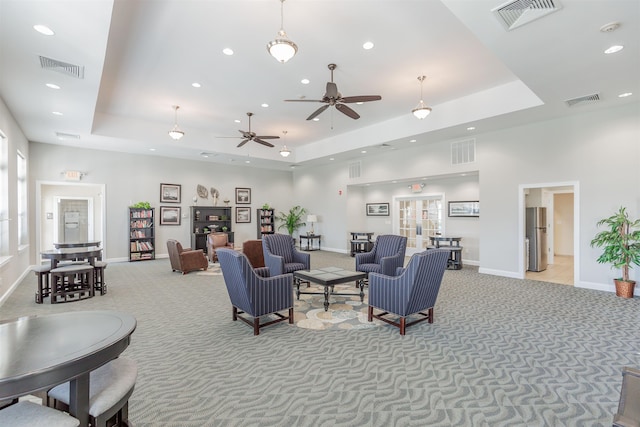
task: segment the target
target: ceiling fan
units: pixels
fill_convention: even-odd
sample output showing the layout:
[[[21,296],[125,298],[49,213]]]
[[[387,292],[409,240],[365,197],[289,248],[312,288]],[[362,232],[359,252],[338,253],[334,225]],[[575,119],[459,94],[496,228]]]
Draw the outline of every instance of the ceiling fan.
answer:
[[[249,118],[249,131],[238,130],[243,136],[233,137],[217,137],[220,138],[244,138],[236,147],[241,147],[247,143],[247,142],[252,141],[259,143],[268,147],[274,147],[274,145],[269,142],[263,140],[266,139],[279,139],[279,136],[257,136],[256,133],[251,131],[251,118],[254,114],[250,112],[246,113]]]
[[[367,102],[381,100],[381,96],[377,95],[351,96],[345,97],[338,91],[337,86],[333,81],[333,71],[337,68],[336,64],[329,64],[328,67],[331,72],[331,81],[326,84],[326,92],[322,99],[318,100],[294,99],[284,100],[290,102],[321,102],[327,105],[322,106],[312,113],[306,120],[312,120],[324,111],[330,106],[335,106],[337,110],[353,119],[358,119],[360,118],[359,114],[345,104],[350,103]]]

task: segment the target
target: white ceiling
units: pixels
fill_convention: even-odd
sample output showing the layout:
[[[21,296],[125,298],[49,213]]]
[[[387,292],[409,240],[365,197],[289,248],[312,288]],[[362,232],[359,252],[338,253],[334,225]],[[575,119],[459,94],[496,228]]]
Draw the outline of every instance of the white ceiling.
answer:
[[[508,32],[491,12],[502,0],[287,0],[284,4],[284,29],[299,48],[297,55],[284,65],[269,56],[266,47],[280,28],[280,1],[274,0],[0,0],[0,94],[29,141],[209,161],[241,164],[278,169],[357,157],[362,149],[386,143],[399,150],[415,138],[418,144],[445,138],[461,138],[492,129],[639,101],[640,93],[640,0],[553,0],[562,9]],[[320,99],[330,78],[329,63],[337,63],[334,80],[343,96],[381,95],[383,100],[350,106],[362,116],[355,121],[331,107],[319,116],[319,122],[305,120],[321,103],[287,102],[283,99]],[[274,149],[250,142],[240,149],[235,146],[242,140],[217,137],[238,135],[249,127],[246,112],[253,112],[252,130],[259,135],[281,135]],[[85,67],[82,79],[40,67],[39,55]],[[420,101],[419,75],[426,75],[423,100],[434,109],[422,122],[409,113]],[[177,143],[166,134],[174,124],[173,105],[179,105],[178,122],[186,136]],[[569,108],[564,100],[599,93],[601,101]],[[43,36],[32,29],[34,24],[43,24],[55,31],[55,36]],[[605,56],[602,51],[614,44],[625,45],[621,52]],[[602,25],[618,21],[621,25],[615,32],[600,32]],[[284,143],[294,151],[287,160],[277,154]],[[58,139],[56,132],[79,135],[79,139]],[[376,44],[370,51],[361,47],[366,40]],[[233,48],[235,55],[223,55],[222,48]],[[59,84],[60,90],[47,89],[45,83]],[[618,98],[622,92],[634,92],[629,98]],[[299,82],[304,78],[311,80],[307,86]],[[197,89],[191,86],[194,81],[203,85]],[[213,153],[206,160],[201,153]]]

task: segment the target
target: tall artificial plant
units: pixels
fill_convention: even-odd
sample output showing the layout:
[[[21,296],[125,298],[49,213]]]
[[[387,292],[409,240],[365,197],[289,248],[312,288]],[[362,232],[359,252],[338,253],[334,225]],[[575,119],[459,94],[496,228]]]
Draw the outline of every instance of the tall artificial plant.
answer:
[[[622,281],[629,282],[629,270],[632,265],[640,265],[640,219],[634,220],[630,219],[624,207],[620,207],[620,209],[613,215],[598,222],[597,227],[605,226],[609,229],[597,233],[591,243],[592,247],[604,248],[603,252],[597,260],[600,263],[610,263],[612,268],[620,269],[622,273]]]
[[[277,218],[281,223],[277,229],[286,228],[288,232],[291,237],[295,231],[299,228],[306,225],[306,223],[302,221],[303,217],[307,210],[299,206],[295,206],[290,209],[288,213],[280,212]]]

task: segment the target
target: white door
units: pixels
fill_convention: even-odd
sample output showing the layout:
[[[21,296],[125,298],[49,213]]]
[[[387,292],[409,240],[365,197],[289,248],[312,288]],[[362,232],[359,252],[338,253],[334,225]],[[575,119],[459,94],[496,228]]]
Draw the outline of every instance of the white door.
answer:
[[[394,233],[407,237],[407,246],[406,255],[410,256],[418,252],[423,252],[430,243],[429,236],[441,235],[443,231],[443,195],[437,194],[395,198],[394,205],[396,212],[394,216],[398,219],[394,226]]]

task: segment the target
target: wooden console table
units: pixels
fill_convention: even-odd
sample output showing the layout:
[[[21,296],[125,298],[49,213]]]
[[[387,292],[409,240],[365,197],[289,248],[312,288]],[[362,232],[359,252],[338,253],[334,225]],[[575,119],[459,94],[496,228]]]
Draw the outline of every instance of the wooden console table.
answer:
[[[457,270],[462,268],[462,259],[461,254],[463,249],[460,245],[461,237],[430,236],[429,237],[430,241],[433,248],[444,248],[450,250],[450,255],[447,267],[449,269],[455,269]]]
[[[306,239],[306,249],[303,250],[309,251],[320,250],[321,248],[321,235],[309,235],[301,234],[299,237],[299,243],[300,249],[303,249],[303,245],[302,243],[303,239]],[[314,248],[313,243],[314,240],[317,240],[318,244],[317,248]]]
[[[371,251],[373,244],[371,240],[374,233],[370,232],[350,232],[351,236],[350,246],[351,244],[350,256],[354,257],[356,253],[367,252]]]

